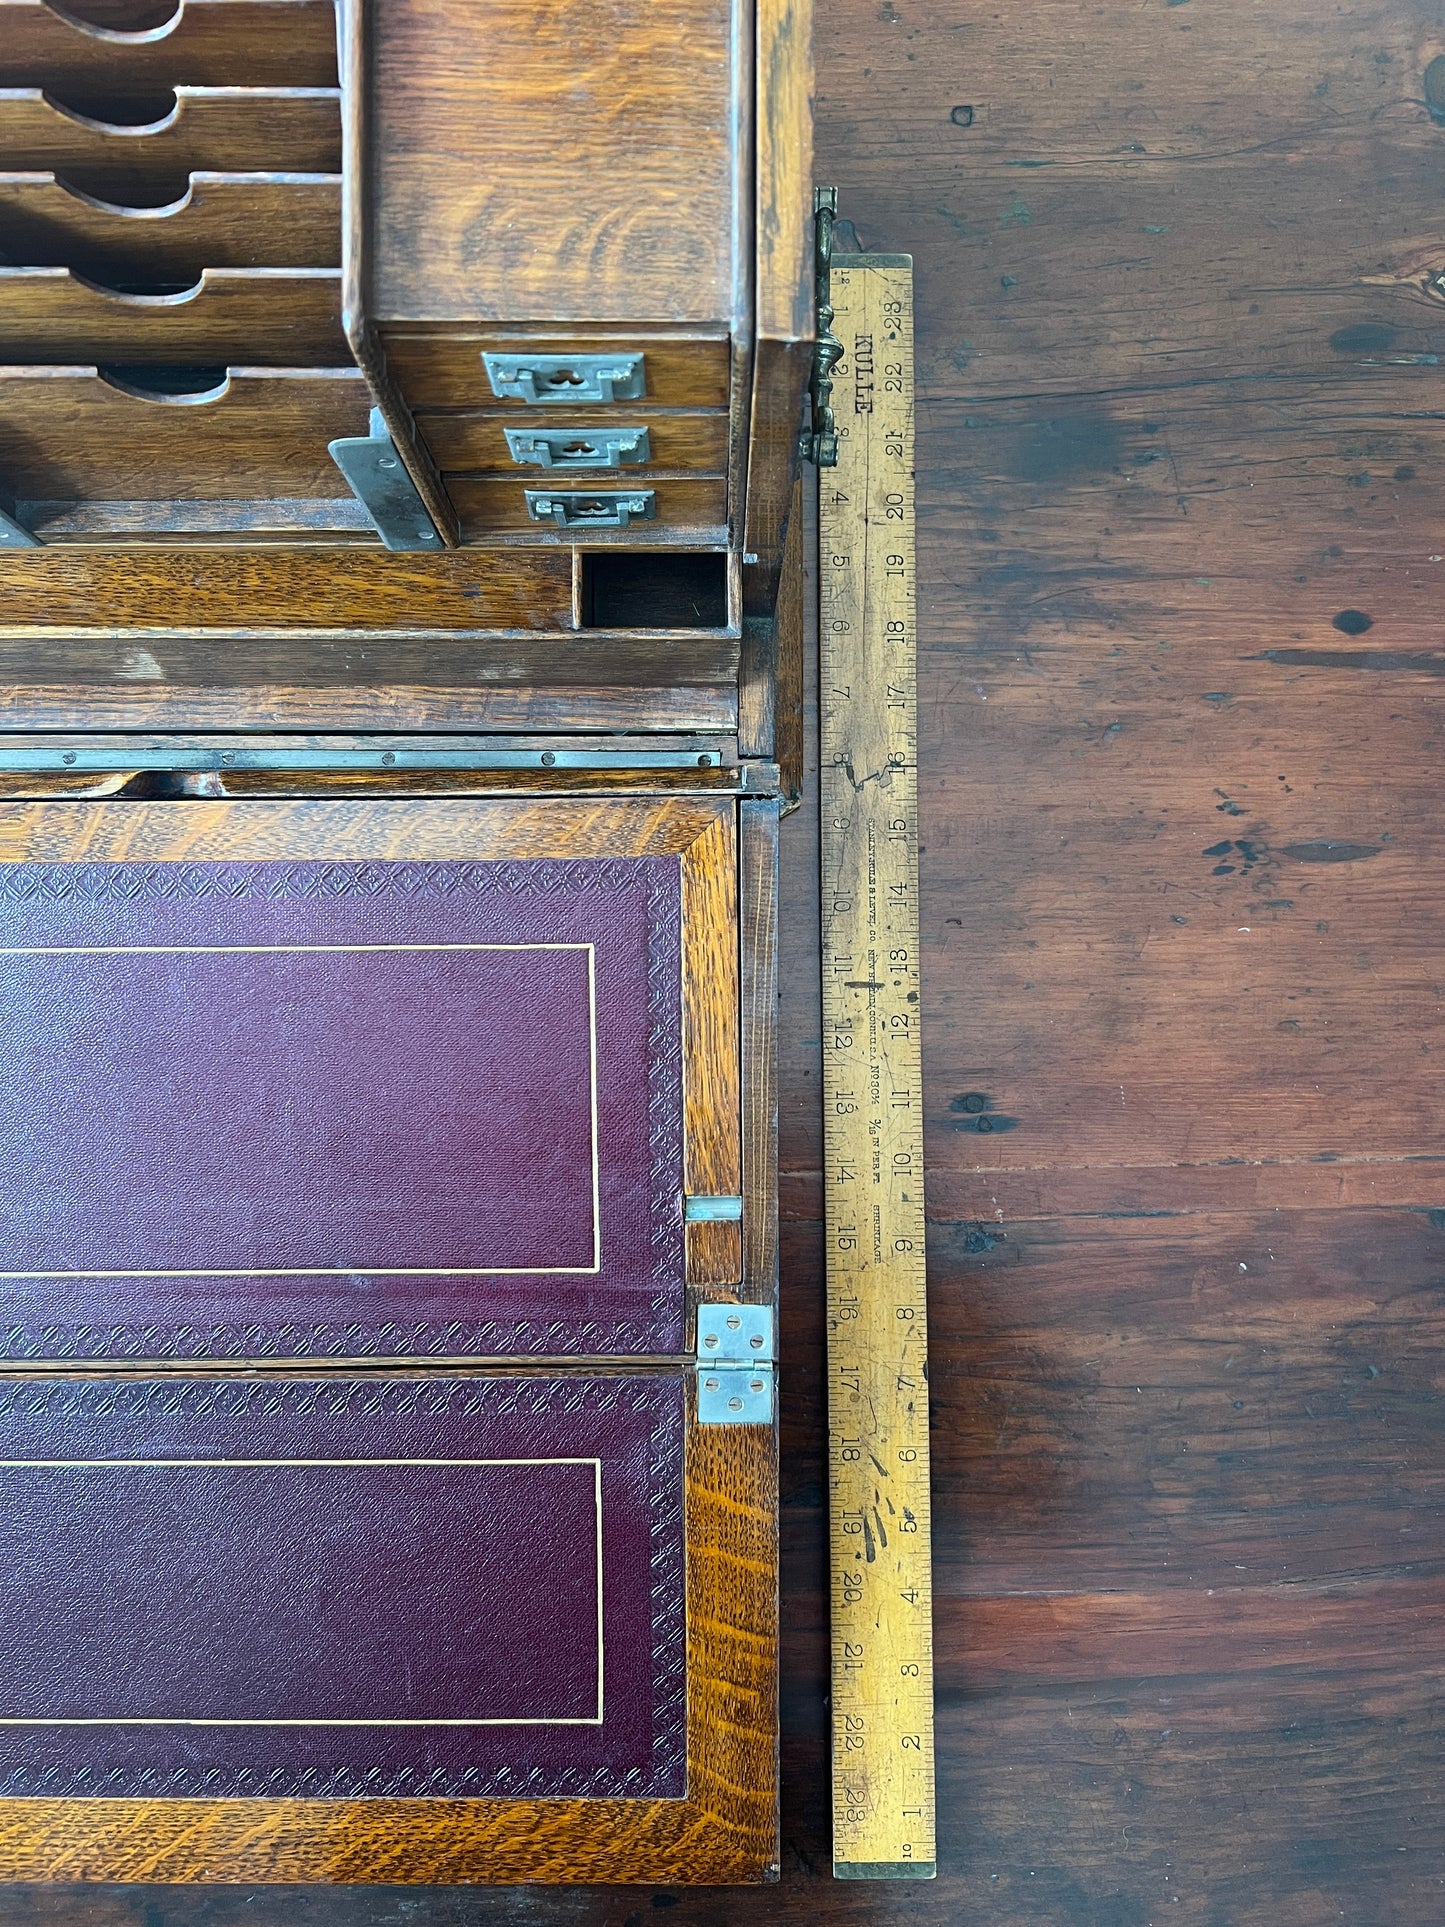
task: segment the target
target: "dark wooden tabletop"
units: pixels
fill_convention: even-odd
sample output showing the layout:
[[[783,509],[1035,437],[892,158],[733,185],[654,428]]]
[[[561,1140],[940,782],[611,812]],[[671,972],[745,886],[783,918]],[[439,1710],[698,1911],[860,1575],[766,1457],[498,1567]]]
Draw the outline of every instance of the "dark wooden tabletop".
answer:
[[[828,1876],[814,825],[807,805],[785,825],[784,1879],[771,1891],[39,1889],[0,1892],[0,1920],[109,1927],[643,1927],[764,1927],[783,1922],[923,1927],[1434,1927],[1445,1915],[1440,1791],[1445,1604],[1445,1292],[1444,1041],[1433,1021],[1445,948],[1445,838],[1438,799],[1442,470],[1444,64],[1432,0],[1336,8],[1191,0],[1041,0],[1008,10],[948,0],[821,0],[821,166],[865,247],[912,250],[918,270],[924,879],[937,1523],[940,1880],[928,1887],[837,1885]]]

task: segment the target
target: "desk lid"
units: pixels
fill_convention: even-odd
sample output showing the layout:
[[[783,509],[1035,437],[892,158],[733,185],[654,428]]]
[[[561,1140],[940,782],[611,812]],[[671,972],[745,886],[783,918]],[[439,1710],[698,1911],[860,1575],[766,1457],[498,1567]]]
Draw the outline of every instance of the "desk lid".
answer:
[[[681,1350],[684,1272],[680,858],[673,854],[399,861],[304,858],[0,862],[0,1349],[9,1358],[225,1358],[656,1354]]]

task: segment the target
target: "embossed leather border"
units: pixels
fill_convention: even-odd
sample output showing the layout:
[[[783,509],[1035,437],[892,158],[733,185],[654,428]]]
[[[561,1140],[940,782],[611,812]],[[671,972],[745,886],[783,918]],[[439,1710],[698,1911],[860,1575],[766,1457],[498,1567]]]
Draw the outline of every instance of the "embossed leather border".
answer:
[[[640,1799],[681,1796],[686,1780],[686,1672],[683,1460],[684,1408],[676,1378],[490,1378],[417,1380],[52,1380],[0,1383],[0,1415],[102,1417],[154,1410],[203,1424],[210,1418],[361,1416],[368,1418],[597,1414],[624,1404],[635,1413],[653,1412],[647,1463],[652,1690],[651,1759],[646,1767],[436,1769],[424,1775],[410,1768],[381,1771],[358,1761],[328,1773],[208,1769],[16,1769],[0,1776],[0,1798],[381,1799],[385,1798]]]
[[[0,864],[0,905],[78,897],[88,902],[311,900],[363,895],[369,898],[515,894],[621,895],[646,886],[650,1230],[653,1288],[646,1319],[558,1318],[399,1323],[389,1320],[326,1324],[37,1326],[25,1321],[0,1326],[0,1360],[161,1360],[536,1357],[634,1355],[656,1350],[655,1331],[683,1293],[684,1234],[679,1205],[666,1180],[678,1163],[683,1130],[681,972],[682,924],[680,858],[639,855],[626,857],[457,859],[441,861],[212,861]]]

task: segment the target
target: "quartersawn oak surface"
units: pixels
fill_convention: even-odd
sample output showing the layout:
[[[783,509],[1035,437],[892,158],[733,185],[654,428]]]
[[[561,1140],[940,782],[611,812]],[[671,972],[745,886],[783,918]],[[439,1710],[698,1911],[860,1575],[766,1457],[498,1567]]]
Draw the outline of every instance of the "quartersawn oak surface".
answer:
[[[1445,924],[1439,820],[1438,389],[1445,316],[1427,274],[1445,267],[1438,188],[1445,138],[1424,103],[1440,30],[1422,0],[1313,9],[1294,4],[990,8],[917,0],[822,0],[819,179],[836,181],[861,241],[919,262],[924,1000],[928,1067],[942,1876],[932,1887],[835,1884],[828,1878],[813,820],[807,805],[782,825],[784,1877],[765,1892],[34,1889],[4,1893],[6,1922],[49,1927],[681,1927],[1435,1927],[1441,1916],[1442,1423],[1442,1047],[1431,1029]]]

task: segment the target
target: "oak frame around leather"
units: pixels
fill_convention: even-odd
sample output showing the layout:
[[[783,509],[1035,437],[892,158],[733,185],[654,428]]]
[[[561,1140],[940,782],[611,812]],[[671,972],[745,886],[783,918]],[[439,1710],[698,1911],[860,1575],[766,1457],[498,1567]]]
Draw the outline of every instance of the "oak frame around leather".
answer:
[[[768,1880],[777,1874],[777,1657],[776,1434],[771,1427],[697,1425],[691,1387],[686,1447],[687,1795],[663,1801],[0,1800],[0,1880],[461,1883],[622,1881],[730,1884]],[[308,856],[392,858],[572,853],[677,854],[682,858],[688,1185],[746,1186],[751,1206],[769,1187],[775,1118],[739,1114],[739,1052],[748,1081],[771,1064],[776,922],[774,885],[776,804],[699,796],[211,800],[61,800],[0,804],[0,860],[187,860],[295,855],[304,818]],[[688,1251],[691,1285],[723,1271],[738,1279],[738,1225],[709,1225]],[[764,1217],[752,1242],[739,1296],[771,1297],[776,1271],[775,1217]]]
[[[655,1882],[741,1884],[774,1878],[777,1866],[776,1656],[777,1645],[776,1444],[771,1428],[696,1425],[690,1388],[686,1449],[687,1795],[677,1800],[272,1800],[0,1799],[0,1880],[282,1883]]]
[[[737,840],[735,807],[730,799],[679,795],[641,799],[614,797],[368,799],[51,801],[0,805],[0,861],[264,859],[386,858],[390,860],[571,855],[676,855],[681,858],[683,903],[684,1172],[688,1193],[737,1195],[741,1189],[737,916]],[[695,1223],[686,1228],[688,1286],[735,1285],[740,1279],[740,1230],[737,1222]]]

